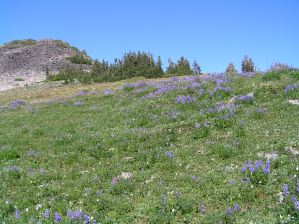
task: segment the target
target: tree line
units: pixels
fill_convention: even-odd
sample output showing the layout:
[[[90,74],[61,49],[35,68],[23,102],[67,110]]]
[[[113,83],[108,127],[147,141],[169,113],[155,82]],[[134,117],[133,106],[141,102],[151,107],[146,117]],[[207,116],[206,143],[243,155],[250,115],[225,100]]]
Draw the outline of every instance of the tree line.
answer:
[[[148,78],[157,78],[165,76],[167,77],[172,76],[195,75],[202,75],[200,64],[196,60],[191,64],[186,58],[182,56],[175,63],[172,59],[168,59],[168,65],[164,71],[162,67],[162,63],[160,55],[156,61],[152,54],[140,51],[136,52],[131,52],[125,53],[123,57],[119,59],[115,59],[112,64],[105,60],[100,61],[98,60],[93,61],[88,58],[86,52],[82,51],[72,57],[67,59],[71,61],[71,62],[82,65],[86,64],[91,66],[90,71],[84,71],[81,65],[81,69],[76,69],[72,66],[68,66],[60,70],[58,74],[52,75],[46,68],[46,73],[47,79],[54,81],[59,80],[71,81],[75,79],[85,83],[92,82],[105,82],[116,81],[141,76]],[[255,68],[252,59],[246,56],[245,56],[242,62],[242,72],[254,72]],[[231,62],[226,69],[226,73],[230,74],[239,73]]]

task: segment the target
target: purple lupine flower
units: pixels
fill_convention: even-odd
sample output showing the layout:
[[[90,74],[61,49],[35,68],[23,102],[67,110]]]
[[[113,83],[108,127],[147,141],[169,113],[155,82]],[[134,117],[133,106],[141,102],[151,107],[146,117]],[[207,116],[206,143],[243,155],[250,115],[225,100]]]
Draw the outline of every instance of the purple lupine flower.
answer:
[[[249,177],[246,177],[241,181],[245,183],[250,183],[251,181]]]
[[[58,214],[60,213],[55,212],[54,215],[54,223],[58,223],[58,222],[62,221],[62,217]]]
[[[26,102],[22,100],[18,100],[20,99],[10,102],[9,107],[11,109],[15,109],[20,107],[27,104],[26,103]]]
[[[282,192],[284,196],[287,196],[290,192],[289,193],[289,188],[287,184],[284,184],[283,187],[283,192]]]
[[[76,210],[78,211],[74,211],[72,215],[71,219],[80,219],[81,218],[83,214],[82,210]]]
[[[21,212],[18,208],[15,212],[15,217],[16,219],[20,219],[21,217]]]
[[[186,96],[177,96],[176,99],[176,103],[181,104],[189,103],[188,104],[195,102],[195,97],[191,97],[190,95]]]
[[[252,168],[251,163],[250,161],[246,161],[244,164],[244,165],[240,170],[242,173],[246,171],[247,167],[250,168],[251,166]]]
[[[234,205],[233,211],[235,212],[239,212],[240,210],[240,208],[238,204],[236,202]]]
[[[194,89],[200,87],[200,84],[196,82],[191,82],[189,86],[190,89]]]
[[[296,188],[297,193],[299,193],[299,180],[297,183],[297,187]]]
[[[176,119],[178,115],[177,112],[172,112],[171,115],[172,119]]]
[[[88,224],[90,220],[89,216],[86,214],[85,213],[83,217],[84,223],[84,224]]]
[[[196,129],[199,129],[201,125],[198,123],[196,123],[195,126]]]
[[[66,215],[68,218],[72,218],[73,213],[72,210],[68,210]]]
[[[79,106],[83,104],[83,102],[81,101],[78,101],[74,102],[75,107],[76,106]]]
[[[103,92],[104,95],[108,96],[109,95],[113,95],[114,94],[113,90],[109,89],[105,89]]]
[[[89,92],[87,90],[83,90],[81,91],[77,94],[75,95],[78,96],[82,96],[87,94]]]
[[[205,208],[204,204],[201,204],[198,208],[198,212],[204,214],[206,212],[206,208]]]
[[[235,184],[235,180],[234,179],[230,179],[229,181],[230,185],[234,185]]]
[[[174,158],[174,153],[171,151],[166,151],[165,154],[166,157],[171,159]]]
[[[46,209],[44,215],[44,216],[46,219],[49,218],[49,209]]]
[[[291,197],[291,201],[292,201],[294,205],[294,209],[297,210],[299,210],[299,202],[295,196],[294,195]]]
[[[232,215],[233,212],[231,207],[229,205],[226,209],[226,213],[228,216]]]
[[[270,172],[270,160],[267,160],[266,164],[264,168],[264,172],[265,174],[269,174]]]
[[[200,96],[204,94],[205,92],[205,90],[204,89],[200,89],[198,93],[199,93]]]
[[[299,84],[292,84],[294,85],[290,85],[286,86],[286,88],[284,90],[285,93],[289,93],[287,92],[292,91],[298,88],[299,88]]]
[[[258,168],[263,166],[263,162],[261,161],[256,160],[254,163],[253,171],[255,172]]]

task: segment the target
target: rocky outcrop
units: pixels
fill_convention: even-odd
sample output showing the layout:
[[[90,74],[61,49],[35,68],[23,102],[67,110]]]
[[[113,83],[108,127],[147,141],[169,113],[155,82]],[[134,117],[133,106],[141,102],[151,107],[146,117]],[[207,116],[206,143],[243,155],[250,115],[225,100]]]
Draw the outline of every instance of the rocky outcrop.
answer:
[[[30,42],[30,44],[7,44],[0,47],[0,91],[18,86],[30,85],[33,83],[45,80],[46,76],[46,69],[48,68],[49,72],[53,74],[57,73],[61,69],[67,66],[76,67],[78,68],[83,67],[83,69],[88,70],[90,66],[88,65],[79,65],[71,62],[66,58],[74,56],[79,50],[62,41],[48,40],[38,41]]]

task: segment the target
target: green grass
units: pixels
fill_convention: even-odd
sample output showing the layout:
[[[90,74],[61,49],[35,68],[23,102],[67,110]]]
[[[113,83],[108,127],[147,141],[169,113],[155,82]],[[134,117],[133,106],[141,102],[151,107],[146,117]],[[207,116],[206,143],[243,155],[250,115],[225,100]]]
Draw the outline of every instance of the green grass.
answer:
[[[231,87],[233,92],[225,93],[219,91],[211,98],[208,93],[216,86],[210,80],[193,89],[183,88],[161,94],[153,98],[143,98],[146,94],[153,91],[156,87],[149,87],[143,92],[136,92],[136,88],[119,88],[124,82],[88,85],[71,84],[54,86],[50,83],[43,86],[24,89],[7,91],[0,94],[0,102],[3,106],[0,115],[0,220],[6,223],[28,223],[32,215],[36,223],[39,218],[45,223],[53,223],[53,212],[58,212],[67,224],[66,213],[68,209],[81,210],[101,223],[231,223],[281,223],[286,220],[290,223],[298,223],[298,214],[290,200],[290,195],[299,196],[295,189],[298,179],[298,155],[293,155],[284,148],[292,147],[298,150],[299,110],[298,106],[286,103],[288,99],[299,99],[298,89],[285,94],[284,89],[287,85],[299,83],[295,77],[285,74],[278,80],[266,80],[260,76],[248,78],[242,77],[231,77],[232,81],[223,85]],[[279,158],[271,162],[271,171],[267,176],[260,170],[253,174],[241,173],[240,169],[246,161],[267,160],[257,156],[260,152],[267,153],[276,152]],[[254,103],[237,103],[236,112],[227,120],[222,118],[226,113],[207,112],[218,102],[228,103],[233,96],[248,94],[254,92]],[[28,105],[15,109],[6,108],[10,101],[16,100],[21,94]],[[185,104],[177,104],[175,98],[180,95],[197,96],[195,103]],[[278,203],[278,195],[284,184],[288,184],[291,192],[282,203]],[[227,206],[233,207],[236,202],[240,207],[240,211],[230,216],[225,214]],[[119,176],[124,172],[130,172],[134,175],[126,180],[119,178],[114,186],[111,182],[114,178]],[[41,218],[40,213],[50,208],[50,219]],[[21,220],[15,220],[16,207],[21,211]],[[104,96],[103,89],[113,89],[114,94]],[[252,178],[251,183],[247,184],[242,181],[248,175]],[[87,90],[85,95],[73,96],[81,90]],[[203,203],[206,212],[198,212],[198,208]],[[202,88],[206,92],[202,95],[197,91]],[[175,85],[187,86],[186,81]],[[194,127],[196,123],[202,126],[198,129]],[[98,91],[96,95],[90,94],[91,91]],[[74,106],[79,100],[82,105]],[[203,126],[207,119],[208,127]],[[169,156],[169,152],[173,152],[173,157]],[[133,83],[139,80],[128,80]],[[204,110],[204,114],[200,114],[200,110]]]
[[[31,45],[33,45],[37,43],[37,41],[32,39],[26,39],[24,40],[15,40],[10,42],[4,43],[3,47],[5,48],[12,49],[21,47]]]

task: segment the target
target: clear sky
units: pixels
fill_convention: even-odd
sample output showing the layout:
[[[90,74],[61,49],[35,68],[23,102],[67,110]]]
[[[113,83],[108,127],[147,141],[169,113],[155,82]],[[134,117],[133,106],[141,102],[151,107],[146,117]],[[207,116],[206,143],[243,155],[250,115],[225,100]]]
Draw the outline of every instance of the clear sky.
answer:
[[[233,62],[239,70],[240,64],[244,55],[250,56],[258,69],[265,69],[273,63],[278,61],[299,67],[299,0],[178,0],[63,0],[0,0],[0,44],[16,39],[32,38],[37,39],[62,39],[81,49],[85,49],[93,58],[104,59],[112,62],[115,57],[121,57],[125,51],[140,50],[153,53],[156,57],[160,54],[165,67],[170,56],[174,60],[183,55],[191,61],[196,59],[200,64],[204,72],[219,72],[224,71],[228,63]]]

